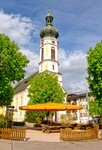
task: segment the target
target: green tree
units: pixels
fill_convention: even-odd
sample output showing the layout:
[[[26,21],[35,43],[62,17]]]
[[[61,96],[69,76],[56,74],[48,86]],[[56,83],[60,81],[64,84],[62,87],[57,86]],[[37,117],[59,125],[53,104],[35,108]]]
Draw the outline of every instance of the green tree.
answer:
[[[50,101],[51,102],[57,102],[59,103],[64,101],[65,93],[62,88],[58,82],[58,79],[56,75],[45,72],[41,73],[40,73],[36,75],[32,78],[30,82],[30,86],[28,90],[29,95],[28,93],[28,95],[30,99],[29,104],[45,103]]]
[[[11,41],[9,37],[4,34],[0,34],[0,105],[9,105],[11,102],[13,95],[13,88],[11,84],[12,82],[19,81],[24,78],[25,72],[24,67],[26,67],[28,62],[29,62],[26,57],[27,56],[25,56],[21,53],[19,48],[17,44],[13,41]]]
[[[87,79],[89,86],[90,90],[98,105],[98,107],[102,107],[102,42],[99,43],[98,42],[94,48],[90,48],[87,54],[87,71],[88,75]],[[101,114],[102,116],[102,113]]]
[[[58,82],[58,77],[54,74],[53,74],[46,72],[42,72],[44,73],[40,73],[36,75],[31,79],[29,85],[30,83],[30,86],[28,90],[28,95],[30,99],[29,103],[27,104],[47,103],[45,102],[56,102],[60,103],[63,102],[66,94]],[[26,114],[26,120],[29,120],[31,116],[31,121],[32,119],[32,115],[34,114],[33,121],[35,120],[35,115],[37,118],[37,113],[32,113],[28,112]],[[40,112],[40,116],[44,116],[41,114]],[[43,114],[46,115],[46,113]],[[38,115],[39,117],[39,112]]]
[[[102,111],[102,107],[99,107],[97,101],[89,101],[89,112],[92,117],[95,116],[101,116]]]
[[[14,90],[10,82],[6,83],[2,82],[0,78],[0,106],[6,105],[10,105],[11,104],[14,91]]]

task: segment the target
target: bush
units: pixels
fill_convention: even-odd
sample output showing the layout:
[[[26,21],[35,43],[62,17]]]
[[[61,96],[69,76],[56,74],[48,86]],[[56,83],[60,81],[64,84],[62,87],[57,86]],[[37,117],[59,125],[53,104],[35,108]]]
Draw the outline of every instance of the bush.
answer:
[[[42,117],[38,117],[37,119],[36,117],[36,121],[35,124],[36,122],[35,126],[37,127],[41,126],[42,121]]]
[[[6,126],[7,128],[11,128],[12,126],[12,119],[13,118],[10,117],[6,118]]]
[[[6,126],[6,120],[4,116],[2,115],[0,115],[0,128],[5,128]]]
[[[38,121],[35,119],[39,118],[42,118],[42,122],[46,115],[46,112],[26,112],[25,122],[26,121],[30,123],[36,123]]]
[[[65,128],[65,130],[71,131],[73,129],[71,128]]]

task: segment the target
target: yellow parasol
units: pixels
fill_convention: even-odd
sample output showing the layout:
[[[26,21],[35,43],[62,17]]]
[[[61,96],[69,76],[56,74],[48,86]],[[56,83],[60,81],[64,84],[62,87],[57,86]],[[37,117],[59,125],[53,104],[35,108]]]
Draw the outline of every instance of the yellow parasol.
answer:
[[[58,111],[73,110],[79,110],[84,109],[80,106],[76,105],[70,105],[63,103],[57,103],[49,102],[47,103],[37,104],[33,105],[23,106],[19,107],[20,110],[24,110],[35,111]]]

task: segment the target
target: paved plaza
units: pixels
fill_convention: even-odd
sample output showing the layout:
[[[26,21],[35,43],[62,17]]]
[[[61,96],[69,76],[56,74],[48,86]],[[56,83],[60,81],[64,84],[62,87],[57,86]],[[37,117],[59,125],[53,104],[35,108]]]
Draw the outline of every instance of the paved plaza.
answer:
[[[102,150],[102,140],[85,141],[81,142],[66,142],[60,141],[60,137],[59,133],[49,133],[51,134],[42,133],[42,131],[32,130],[27,130],[27,132],[26,137],[27,137],[26,141],[16,141],[6,140],[0,139],[0,150]]]
[[[24,142],[20,141],[14,141],[4,140],[0,140],[0,150],[102,150],[102,141],[96,141],[80,142],[55,142],[57,141],[53,142],[42,142],[28,141]]]

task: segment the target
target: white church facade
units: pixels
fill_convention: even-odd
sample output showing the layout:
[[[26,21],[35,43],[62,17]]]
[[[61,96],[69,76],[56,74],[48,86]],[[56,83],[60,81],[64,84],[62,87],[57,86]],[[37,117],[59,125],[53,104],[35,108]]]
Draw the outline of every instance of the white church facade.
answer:
[[[39,67],[39,71],[33,74],[27,78],[25,79],[15,86],[15,92],[12,104],[15,108],[14,112],[13,121],[17,122],[21,122],[24,121],[25,115],[25,111],[19,110],[20,105],[21,106],[24,106],[28,104],[29,98],[27,95],[28,95],[28,83],[29,79],[35,75],[35,74],[40,73],[46,71],[50,72],[48,73],[53,73],[57,75],[58,76],[58,80],[61,86],[62,86],[62,74],[60,73],[59,72],[58,52],[58,36],[59,36],[58,32],[55,27],[54,29],[52,22],[53,22],[53,17],[50,12],[49,10],[45,18],[46,22],[46,24],[44,28],[40,31],[40,38],[41,36],[40,45],[40,58]]]

